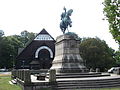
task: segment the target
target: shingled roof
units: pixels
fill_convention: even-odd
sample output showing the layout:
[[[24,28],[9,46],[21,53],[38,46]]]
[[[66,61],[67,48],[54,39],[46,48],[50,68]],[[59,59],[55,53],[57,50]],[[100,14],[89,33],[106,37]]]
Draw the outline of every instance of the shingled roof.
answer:
[[[17,57],[16,58],[16,59],[20,57],[21,55],[22,54],[26,52],[24,52],[26,49],[27,48],[34,42],[32,41],[38,41],[36,42],[43,41],[54,41],[55,42],[54,38],[43,28],[40,33],[38,33],[34,39],[24,48],[22,48],[19,52]]]

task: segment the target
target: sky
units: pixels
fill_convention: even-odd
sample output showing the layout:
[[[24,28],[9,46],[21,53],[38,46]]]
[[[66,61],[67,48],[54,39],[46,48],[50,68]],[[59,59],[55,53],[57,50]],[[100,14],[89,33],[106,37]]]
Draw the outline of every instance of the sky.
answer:
[[[3,30],[6,36],[11,35],[19,35],[22,31],[26,30],[30,32],[39,33],[44,27],[48,32],[50,34],[56,39],[56,37],[62,34],[62,33],[59,27],[60,21],[61,23],[60,16],[63,11],[63,7],[65,6],[67,10],[72,9],[73,9],[73,12],[71,18],[72,22],[72,27],[70,28],[69,29],[70,32],[74,32],[80,36],[81,38],[86,37],[98,37],[102,40],[105,40],[107,44],[111,47],[116,50],[118,50],[118,45],[115,41],[112,36],[109,32],[109,25],[107,21],[102,19],[105,18],[105,17],[103,13],[103,7],[102,2],[105,0],[0,0],[0,30]]]

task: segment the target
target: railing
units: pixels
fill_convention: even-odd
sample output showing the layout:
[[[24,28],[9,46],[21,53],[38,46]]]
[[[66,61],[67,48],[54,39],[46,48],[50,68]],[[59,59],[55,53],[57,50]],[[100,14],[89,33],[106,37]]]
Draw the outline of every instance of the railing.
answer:
[[[17,70],[13,70],[12,73],[11,77],[14,78],[18,79],[19,80],[24,81],[22,82],[29,84],[27,83],[31,83],[31,75],[36,75],[34,74],[40,75],[44,73],[44,75],[48,74],[46,73],[49,72],[49,82],[55,82],[56,80],[56,71],[54,70],[40,69],[42,70],[31,70],[23,69],[19,69]]]
[[[49,73],[48,76],[49,74],[48,78],[49,76],[48,80],[49,78],[49,82],[53,82],[56,81],[56,70],[50,69],[52,70],[44,69],[36,70],[22,69],[16,69],[18,70],[14,69],[12,72],[12,78],[15,78],[25,82],[26,83],[31,83],[31,75],[36,75],[34,74],[40,75],[44,73],[45,74]],[[97,68],[96,71],[97,72],[101,71]],[[92,70],[94,69],[90,69],[90,72],[94,71]]]

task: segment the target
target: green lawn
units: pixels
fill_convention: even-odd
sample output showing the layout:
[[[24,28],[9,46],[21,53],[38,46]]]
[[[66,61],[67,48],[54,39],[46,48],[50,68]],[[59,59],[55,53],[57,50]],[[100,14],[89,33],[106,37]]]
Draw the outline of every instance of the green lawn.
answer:
[[[17,85],[13,85],[9,84],[10,79],[11,80],[10,76],[0,76],[0,90],[23,90]],[[102,89],[79,89],[82,90],[120,90],[120,88],[104,88]],[[41,89],[44,90],[52,90],[50,89]],[[77,90],[78,90],[78,89],[77,88]]]
[[[11,85],[11,84],[9,84],[9,81],[11,80],[11,77],[10,76],[0,76],[0,90],[22,90],[18,85]],[[41,90],[49,90],[49,89],[41,89]],[[50,90],[52,90],[50,89]]]
[[[9,84],[10,79],[11,80],[10,76],[0,76],[0,90],[21,90],[21,88],[19,86],[15,85],[13,85]]]

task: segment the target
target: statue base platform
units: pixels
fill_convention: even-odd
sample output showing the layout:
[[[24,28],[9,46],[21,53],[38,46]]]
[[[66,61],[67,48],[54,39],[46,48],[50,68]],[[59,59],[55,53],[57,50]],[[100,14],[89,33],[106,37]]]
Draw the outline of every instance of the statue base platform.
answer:
[[[85,66],[84,65],[83,60],[80,55],[79,52],[79,47],[80,41],[78,40],[76,40],[76,38],[70,35],[65,35],[67,34],[59,36],[58,36],[56,40],[55,51],[55,57],[53,61],[51,69],[55,69],[57,74],[68,73],[80,73],[87,72],[87,70]]]

